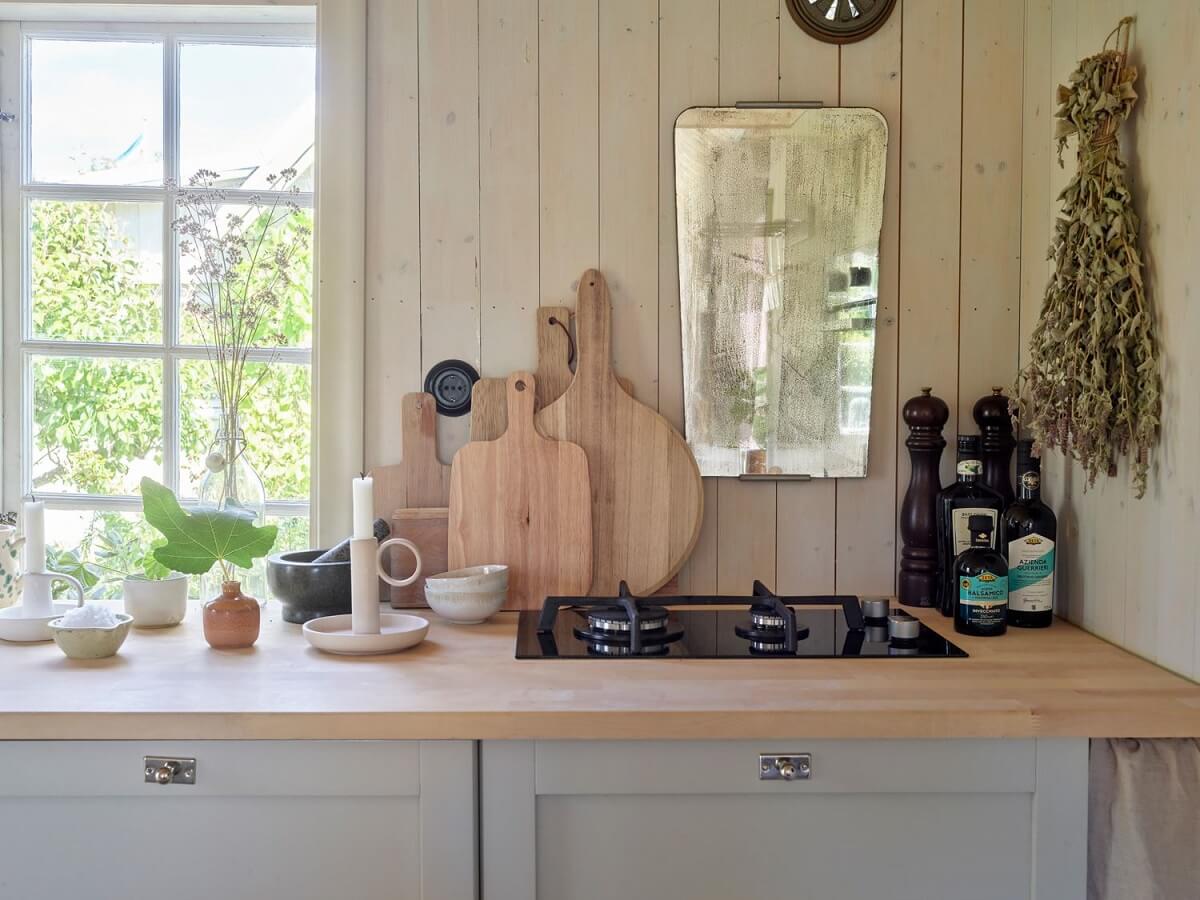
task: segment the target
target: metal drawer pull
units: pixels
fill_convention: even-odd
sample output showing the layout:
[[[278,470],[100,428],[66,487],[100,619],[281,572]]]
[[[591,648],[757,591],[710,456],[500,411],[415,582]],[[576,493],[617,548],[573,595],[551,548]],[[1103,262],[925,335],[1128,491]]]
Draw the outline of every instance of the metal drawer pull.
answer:
[[[192,758],[184,758],[174,759],[146,756],[144,760],[144,783],[157,784],[165,786],[171,784],[195,784],[196,776],[196,760]]]
[[[800,780],[807,780],[811,777],[812,765],[811,754],[759,754],[759,779],[764,781],[777,780],[791,781]]]

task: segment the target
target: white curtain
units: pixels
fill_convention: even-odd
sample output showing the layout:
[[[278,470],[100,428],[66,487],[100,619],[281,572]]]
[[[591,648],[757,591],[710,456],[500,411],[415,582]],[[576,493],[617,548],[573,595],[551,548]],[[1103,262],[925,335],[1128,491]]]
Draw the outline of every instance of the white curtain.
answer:
[[[1088,900],[1195,900],[1200,897],[1200,740],[1154,740],[1114,739],[1092,741],[1090,761]]]

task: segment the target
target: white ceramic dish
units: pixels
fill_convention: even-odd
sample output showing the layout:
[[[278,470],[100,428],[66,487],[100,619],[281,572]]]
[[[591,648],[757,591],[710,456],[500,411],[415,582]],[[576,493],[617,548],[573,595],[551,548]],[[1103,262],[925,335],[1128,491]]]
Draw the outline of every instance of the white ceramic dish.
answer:
[[[23,603],[0,610],[0,640],[25,643],[50,641],[54,638],[48,623],[62,616],[73,607],[82,606],[84,601],[82,584],[72,576],[54,572],[23,574]],[[57,581],[67,584],[74,595],[75,603],[51,603],[51,586]],[[26,604],[31,604],[31,608],[38,610],[38,614],[32,616]]]
[[[122,589],[125,612],[132,616],[134,628],[162,628],[177,625],[185,618],[188,595],[188,576],[177,573],[165,579],[157,580],[134,577],[125,578],[122,583]]]
[[[322,651],[342,655],[376,655],[397,652],[419,644],[425,637],[429,628],[429,621],[419,616],[396,613],[380,613],[380,634],[355,634],[352,630],[352,615],[346,614],[324,617],[311,620],[302,626],[302,632],[311,645]]]
[[[432,610],[447,621],[458,624],[478,624],[484,622],[502,608],[507,598],[509,569],[507,565],[485,565],[428,576],[425,582],[426,600]]]
[[[61,624],[61,619],[56,619],[50,622],[47,627],[52,633],[54,641],[68,658],[80,660],[91,660],[107,658],[116,654],[128,635],[133,619],[130,615],[123,613],[116,613],[117,625],[105,627],[98,626],[72,627]]]
[[[57,603],[52,605],[52,614],[46,616],[28,617],[22,605],[0,609],[0,640],[25,643],[32,642],[45,642],[53,640],[53,635],[49,627],[50,622],[63,616],[68,611],[76,606],[76,604]]]

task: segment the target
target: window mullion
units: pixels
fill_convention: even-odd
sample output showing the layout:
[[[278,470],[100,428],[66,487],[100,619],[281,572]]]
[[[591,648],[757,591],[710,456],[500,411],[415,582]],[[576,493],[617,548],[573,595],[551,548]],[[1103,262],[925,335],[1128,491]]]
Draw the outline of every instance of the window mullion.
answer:
[[[163,205],[162,299],[163,305],[163,340],[165,351],[163,366],[163,413],[164,483],[180,495],[181,420],[178,360],[172,350],[179,341],[179,285],[176,242],[172,224],[175,217],[175,192],[171,186],[178,183],[179,163],[179,123],[178,42],[172,33],[164,35],[164,72],[163,76],[164,132],[163,138],[165,177],[168,190]]]

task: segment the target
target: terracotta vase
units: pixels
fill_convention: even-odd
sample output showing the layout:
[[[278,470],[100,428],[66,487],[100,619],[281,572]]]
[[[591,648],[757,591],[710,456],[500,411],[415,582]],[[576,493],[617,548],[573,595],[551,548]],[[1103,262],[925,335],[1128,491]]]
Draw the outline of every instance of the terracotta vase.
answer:
[[[206,602],[203,607],[203,626],[205,638],[212,647],[218,649],[237,649],[251,647],[258,638],[260,626],[260,608],[257,600],[242,593],[240,581],[224,581],[220,595]]]

